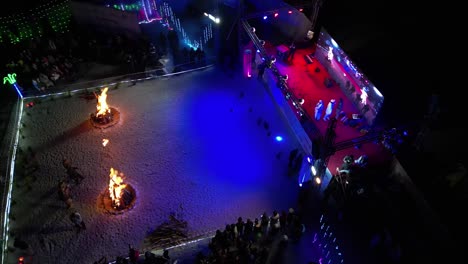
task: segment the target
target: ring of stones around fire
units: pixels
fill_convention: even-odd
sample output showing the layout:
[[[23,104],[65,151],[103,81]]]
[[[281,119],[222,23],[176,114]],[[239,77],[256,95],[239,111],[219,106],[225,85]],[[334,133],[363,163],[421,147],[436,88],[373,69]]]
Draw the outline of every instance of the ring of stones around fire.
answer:
[[[112,107],[109,107],[110,111],[110,113],[112,116],[112,120],[109,121],[111,122],[105,123],[101,123],[96,121],[96,118],[94,113],[93,112],[90,116],[90,121],[92,125],[96,128],[104,129],[109,127],[113,126],[119,122],[120,118],[120,112],[116,109]]]
[[[102,194],[101,195],[101,200],[102,206],[106,213],[114,215],[119,215],[129,211],[133,209],[135,205],[136,201],[136,191],[130,184],[126,183],[125,191],[127,191],[131,197],[132,198],[130,202],[126,204],[123,208],[119,209],[114,208],[112,198],[110,197],[109,190],[107,190]]]

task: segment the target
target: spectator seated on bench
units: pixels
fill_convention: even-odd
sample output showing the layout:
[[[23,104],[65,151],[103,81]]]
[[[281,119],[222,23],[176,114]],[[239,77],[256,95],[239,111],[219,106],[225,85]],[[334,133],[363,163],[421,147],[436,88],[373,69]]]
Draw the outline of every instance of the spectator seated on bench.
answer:
[[[338,116],[338,120],[340,120],[343,124],[348,125],[349,121],[347,114],[343,111],[341,111]]]

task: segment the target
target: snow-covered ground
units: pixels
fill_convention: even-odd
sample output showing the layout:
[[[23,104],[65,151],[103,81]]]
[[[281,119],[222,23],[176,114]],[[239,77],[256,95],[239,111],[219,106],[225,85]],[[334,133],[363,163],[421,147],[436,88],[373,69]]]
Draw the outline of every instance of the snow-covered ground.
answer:
[[[228,223],[234,223],[239,216],[253,219],[265,211],[270,214],[275,209],[282,210],[296,205],[298,188],[297,179],[286,176],[289,151],[300,146],[290,128],[286,126],[267,93],[256,79],[248,80],[236,75],[232,77],[215,68],[162,80],[147,81],[132,87],[122,87],[108,92],[108,104],[121,112],[120,123],[103,131],[92,127],[88,116],[96,110],[96,100],[87,100],[79,95],[53,99],[44,99],[33,107],[25,109],[20,147],[25,150],[29,147],[36,151],[41,170],[36,173],[37,181],[27,184],[27,180],[17,176],[17,186],[13,191],[14,205],[11,210],[16,220],[11,222],[10,230],[28,242],[35,251],[30,263],[92,263],[104,255],[113,260],[117,255],[126,255],[129,243],[141,248],[148,231],[167,220],[171,212],[179,213],[187,222],[192,236],[222,228]],[[110,167],[125,173],[125,183],[130,183],[137,191],[136,207],[122,215],[109,215],[101,207],[99,197],[108,187]],[[86,177],[82,184],[71,186],[74,199],[73,207],[69,210],[57,197],[57,183],[67,176],[61,162],[66,157]],[[81,213],[87,225],[87,230],[77,234],[68,216],[76,210]],[[261,119],[269,123],[269,130],[257,123]],[[8,255],[10,260],[25,252],[17,251]],[[110,143],[104,148],[101,143],[105,137]],[[284,141],[276,142],[275,136],[281,136]]]

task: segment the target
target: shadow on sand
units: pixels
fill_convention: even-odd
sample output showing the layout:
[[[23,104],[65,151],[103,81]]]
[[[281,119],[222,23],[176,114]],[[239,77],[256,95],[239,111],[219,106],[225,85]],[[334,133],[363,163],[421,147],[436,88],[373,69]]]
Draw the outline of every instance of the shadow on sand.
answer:
[[[56,137],[49,142],[45,144],[42,146],[38,147],[37,151],[40,152],[44,151],[48,149],[53,146],[61,144],[67,140],[74,138],[95,128],[92,126],[89,119],[86,119],[80,124],[75,127],[64,132],[63,134]]]

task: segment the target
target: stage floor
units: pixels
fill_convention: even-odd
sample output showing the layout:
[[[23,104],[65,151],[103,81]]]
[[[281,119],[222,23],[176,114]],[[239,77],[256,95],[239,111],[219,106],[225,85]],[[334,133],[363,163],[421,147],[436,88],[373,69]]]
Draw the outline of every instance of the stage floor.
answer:
[[[331,98],[336,100],[335,108],[340,98],[344,100],[343,109],[346,113],[359,113],[359,111],[347,97],[338,85],[327,88],[324,81],[330,77],[325,68],[318,60],[313,58],[313,63],[307,63],[304,57],[314,52],[314,48],[308,48],[304,49],[297,49],[294,58],[289,63],[278,59],[275,65],[281,73],[288,75],[287,84],[297,98],[302,98],[306,101],[303,106],[307,112],[313,119],[313,122],[323,136],[325,133],[329,122],[323,120],[323,114],[321,120],[317,121],[313,118],[315,113],[315,106],[320,99],[324,104],[324,111]],[[341,166],[343,157],[347,155],[352,155],[356,158],[362,155],[369,155],[369,166],[378,166],[384,164],[391,160],[392,156],[381,144],[371,142],[362,145],[358,148],[351,148],[339,151],[330,158],[328,165],[330,172],[334,173],[337,167]],[[338,120],[336,128],[336,142],[339,142],[356,138],[363,135],[359,128],[354,128],[343,124]],[[276,48],[267,42],[265,46],[268,53],[273,56],[276,56]],[[336,116],[334,110],[332,116]],[[317,67],[320,71],[316,72]]]

